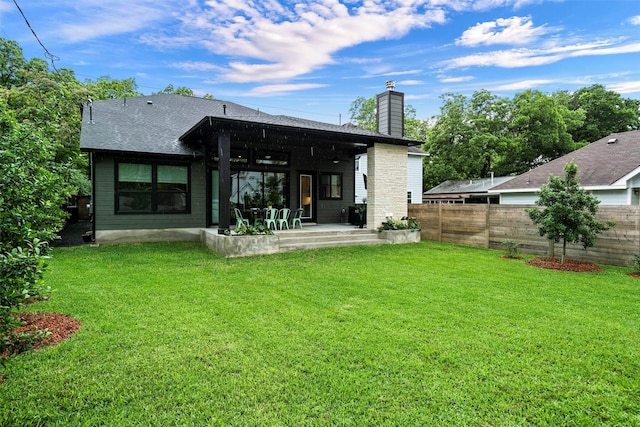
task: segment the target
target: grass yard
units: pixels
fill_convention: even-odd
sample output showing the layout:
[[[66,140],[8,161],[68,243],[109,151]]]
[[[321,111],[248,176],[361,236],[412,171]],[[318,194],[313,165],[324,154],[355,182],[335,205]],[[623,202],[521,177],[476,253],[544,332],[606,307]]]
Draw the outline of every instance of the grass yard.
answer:
[[[27,310],[65,313],[83,322],[81,329],[68,340],[56,346],[13,357],[1,369],[6,379],[0,387],[0,426],[228,426],[527,426],[640,426],[640,279],[626,276],[630,269],[606,266],[602,273],[574,273],[537,269],[522,261],[499,258],[502,252],[427,242],[414,245],[340,248],[226,260],[197,243],[167,243],[55,249],[45,281],[55,290],[50,301],[30,305]]]

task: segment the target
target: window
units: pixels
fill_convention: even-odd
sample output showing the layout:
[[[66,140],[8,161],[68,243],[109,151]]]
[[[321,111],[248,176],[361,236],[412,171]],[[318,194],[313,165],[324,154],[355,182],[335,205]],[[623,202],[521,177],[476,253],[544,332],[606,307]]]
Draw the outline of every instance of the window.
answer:
[[[289,153],[287,152],[266,150],[256,151],[255,164],[262,165],[287,166],[289,165]]]
[[[138,163],[131,163],[119,162],[116,167],[116,213],[188,213],[190,209],[189,178],[189,165],[169,165]]]
[[[342,174],[323,173],[320,177],[320,199],[342,199]]]
[[[283,207],[288,205],[288,177],[286,173],[278,172],[242,171],[232,172],[231,179],[231,192],[230,201],[233,207],[238,207],[242,209],[271,206]]]
[[[410,191],[408,191],[407,196],[408,200],[407,198],[407,203],[410,204],[412,203],[412,192]]]

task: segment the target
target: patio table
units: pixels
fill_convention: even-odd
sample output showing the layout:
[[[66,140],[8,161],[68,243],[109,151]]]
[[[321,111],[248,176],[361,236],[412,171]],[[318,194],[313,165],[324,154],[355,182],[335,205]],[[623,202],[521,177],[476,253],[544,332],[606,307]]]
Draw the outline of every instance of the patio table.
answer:
[[[251,208],[250,210],[254,225],[262,224],[264,221],[265,214],[268,210],[265,208]]]

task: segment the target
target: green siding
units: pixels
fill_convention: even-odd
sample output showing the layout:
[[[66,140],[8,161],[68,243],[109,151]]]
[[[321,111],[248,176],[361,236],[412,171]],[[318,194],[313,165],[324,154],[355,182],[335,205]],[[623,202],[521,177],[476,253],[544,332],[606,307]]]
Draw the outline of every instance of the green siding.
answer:
[[[205,191],[206,183],[204,162],[201,160],[191,163],[191,214],[185,214],[115,214],[115,158],[111,156],[98,155],[95,161],[95,183],[94,218],[96,230],[156,229],[171,228],[183,228],[206,227],[206,195]]]

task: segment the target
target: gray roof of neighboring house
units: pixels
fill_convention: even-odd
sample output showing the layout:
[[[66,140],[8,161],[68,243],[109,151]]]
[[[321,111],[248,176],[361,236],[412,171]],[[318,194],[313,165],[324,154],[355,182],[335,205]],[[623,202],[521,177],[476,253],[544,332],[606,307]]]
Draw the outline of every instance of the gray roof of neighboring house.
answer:
[[[473,180],[448,180],[429,190],[423,193],[425,195],[445,195],[479,193],[485,193],[489,190],[502,183],[509,181],[515,177],[505,177],[484,178]]]
[[[573,159],[578,167],[578,176],[581,186],[587,187],[610,186],[640,168],[640,131],[631,131],[612,134],[530,171],[516,177],[508,182],[493,188],[493,192],[537,189],[548,182],[549,175],[564,176],[563,167]]]
[[[408,154],[412,155],[423,156],[429,156],[429,153],[415,146],[409,146],[408,149]]]
[[[397,143],[399,139],[357,127],[347,127],[281,115],[272,115],[228,101],[191,97],[174,94],[165,94],[97,101],[91,106],[84,106],[80,146],[84,151],[111,151],[177,155],[192,155],[194,151],[179,140],[182,136],[207,117],[236,120],[240,122],[297,129],[301,131],[327,132],[351,136],[358,136],[393,141]],[[413,142],[406,138],[407,143]]]

